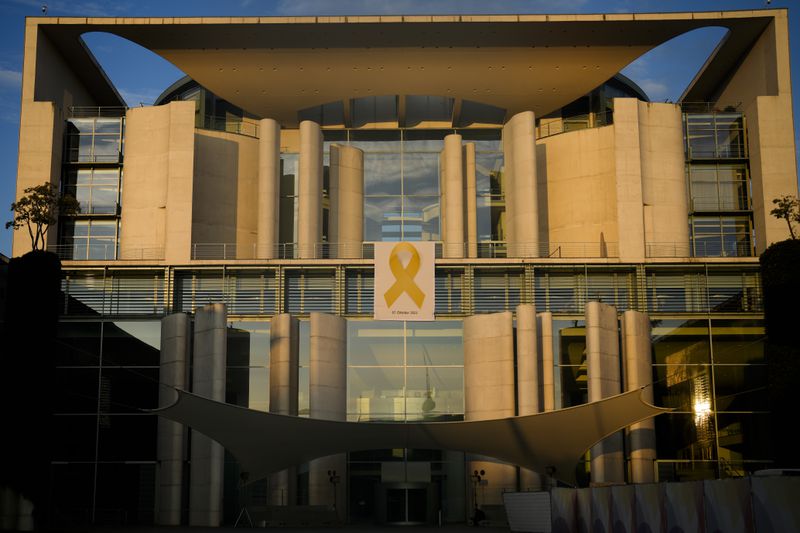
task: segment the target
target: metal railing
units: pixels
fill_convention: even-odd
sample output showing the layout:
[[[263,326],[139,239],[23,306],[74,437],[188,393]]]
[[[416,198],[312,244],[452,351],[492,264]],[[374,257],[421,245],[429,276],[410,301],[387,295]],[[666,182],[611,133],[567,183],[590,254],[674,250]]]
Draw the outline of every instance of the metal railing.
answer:
[[[202,129],[207,129],[215,131],[219,131],[244,135],[257,138],[259,135],[258,124],[244,121],[234,121],[214,116],[206,115],[203,119]]]
[[[754,257],[756,254],[751,244],[739,242],[735,243],[709,242],[680,243],[674,242],[656,242],[646,244],[645,256],[649,258],[677,258],[700,257]]]
[[[110,244],[68,245],[52,245],[47,248],[48,251],[56,254],[60,259],[68,261],[108,261],[112,260],[135,261],[159,261],[164,259],[164,247],[138,248],[128,248],[119,250],[116,244]]]
[[[121,117],[125,115],[128,108],[123,106],[70,106],[68,109],[69,113],[67,118],[91,118],[102,117],[104,118]]]
[[[619,256],[618,242],[563,242],[515,243],[509,244],[503,241],[490,241],[471,244],[465,243],[446,243],[435,241],[436,258],[606,258]],[[304,251],[298,243],[279,243],[266,248],[256,244],[242,245],[235,243],[192,243],[191,248],[191,260],[303,259],[370,259],[374,257],[374,241],[361,243],[318,243],[311,245]]]
[[[593,113],[562,118],[543,123],[536,127],[536,138],[539,139],[562,133],[579,130],[587,129],[609,125],[613,123],[613,111],[605,111],[607,112]]]

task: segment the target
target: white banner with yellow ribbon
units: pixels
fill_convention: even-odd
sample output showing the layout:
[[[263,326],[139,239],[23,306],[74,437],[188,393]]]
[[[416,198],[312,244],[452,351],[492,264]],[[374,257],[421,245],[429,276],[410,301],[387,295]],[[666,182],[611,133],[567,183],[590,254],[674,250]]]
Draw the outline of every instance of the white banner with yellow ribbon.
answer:
[[[375,279],[374,286],[374,319],[381,320],[433,321],[435,305],[435,242],[377,242],[374,246]]]

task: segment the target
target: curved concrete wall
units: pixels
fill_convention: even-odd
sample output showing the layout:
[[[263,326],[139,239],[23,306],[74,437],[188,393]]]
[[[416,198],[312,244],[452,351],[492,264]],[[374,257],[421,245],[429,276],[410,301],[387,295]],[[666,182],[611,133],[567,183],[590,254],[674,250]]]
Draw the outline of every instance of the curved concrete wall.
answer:
[[[259,223],[259,139],[232,133],[204,130],[197,130],[195,137],[194,178],[192,213],[192,243],[215,243],[236,244],[236,255],[241,258],[255,258],[255,247]]]
[[[560,134],[538,140],[536,144],[538,184],[540,192],[540,239],[553,247],[565,243],[599,243],[602,239],[608,242],[618,242],[616,183],[614,156],[614,131],[609,126]]]
[[[511,311],[502,313],[474,315],[464,319],[464,380],[465,420],[483,420],[515,416],[514,336]],[[517,490],[517,476],[516,467],[478,456],[470,456],[467,481],[474,470],[486,472],[483,477],[489,485],[480,488],[476,504],[502,504],[502,491]]]
[[[506,236],[509,255],[513,257],[537,257],[539,253],[539,184],[537,180],[537,152],[535,144],[535,114],[531,111],[525,111],[517,114],[507,121],[502,130],[504,158],[504,170],[506,209]]]

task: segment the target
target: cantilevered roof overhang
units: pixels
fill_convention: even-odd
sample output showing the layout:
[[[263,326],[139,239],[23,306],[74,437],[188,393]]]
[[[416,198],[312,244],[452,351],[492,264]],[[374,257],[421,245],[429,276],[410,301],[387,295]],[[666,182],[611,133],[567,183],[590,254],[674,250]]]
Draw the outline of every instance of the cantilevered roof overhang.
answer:
[[[688,99],[708,100],[772,20],[777,10],[732,12],[571,15],[286,17],[205,18],[31,18],[29,24],[36,24],[71,64],[90,70],[77,73],[101,95],[104,82],[79,37],[88,31],[108,32],[130,40],[162,56],[212,92],[256,116],[275,118],[285,126],[296,125],[298,110],[333,101],[373,95],[437,95],[481,102],[506,109],[509,116],[528,109],[542,117],[596,88],[645,52],[683,33],[702,27],[721,26],[731,31],[693,83]]]
[[[630,425],[671,410],[653,406],[644,401],[642,390],[635,390],[587,404],[540,414],[492,420],[461,422],[359,423],[312,419],[266,413],[211,400],[177,389],[177,397],[173,404],[155,411],[159,415],[190,427],[217,441],[236,457],[244,473],[248,472],[250,481],[255,481],[273,472],[330,454],[373,449],[406,448],[456,450],[489,456],[543,473],[551,473],[556,479],[575,485],[575,466],[587,449],[605,437]]]

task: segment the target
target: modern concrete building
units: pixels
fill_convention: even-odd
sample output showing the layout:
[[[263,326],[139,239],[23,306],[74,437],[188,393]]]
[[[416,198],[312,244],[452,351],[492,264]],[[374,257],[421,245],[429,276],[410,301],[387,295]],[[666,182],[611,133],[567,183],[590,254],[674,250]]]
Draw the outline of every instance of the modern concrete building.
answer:
[[[287,415],[366,422],[483,420],[562,409],[643,386],[655,404],[676,409],[598,443],[576,466],[582,485],[740,476],[769,464],[763,312],[757,254],[788,235],[784,224],[769,215],[772,198],[797,192],[786,10],[758,11],[659,14],[242,18],[29,18],[26,27],[17,191],[48,180],[81,201],[81,214],[61,218],[47,245],[63,259],[64,278],[55,426],[63,441],[52,460],[52,510],[63,523],[233,524],[244,502],[280,522],[302,505],[303,514],[359,522],[424,523],[465,521],[477,504],[491,513],[503,490],[545,490],[555,483],[548,472],[535,472],[458,450],[380,449],[322,457],[243,485],[236,460],[217,443],[182,426],[136,410],[168,401],[173,386],[240,406]],[[437,242],[435,322],[373,321],[373,242],[398,240]],[[187,73],[150,107],[128,108],[79,37],[86,32],[110,32],[152,50]],[[636,58],[676,36],[711,25],[727,28],[726,35],[677,103],[655,103],[619,71]],[[14,256],[29,250],[26,234],[14,238]]]

